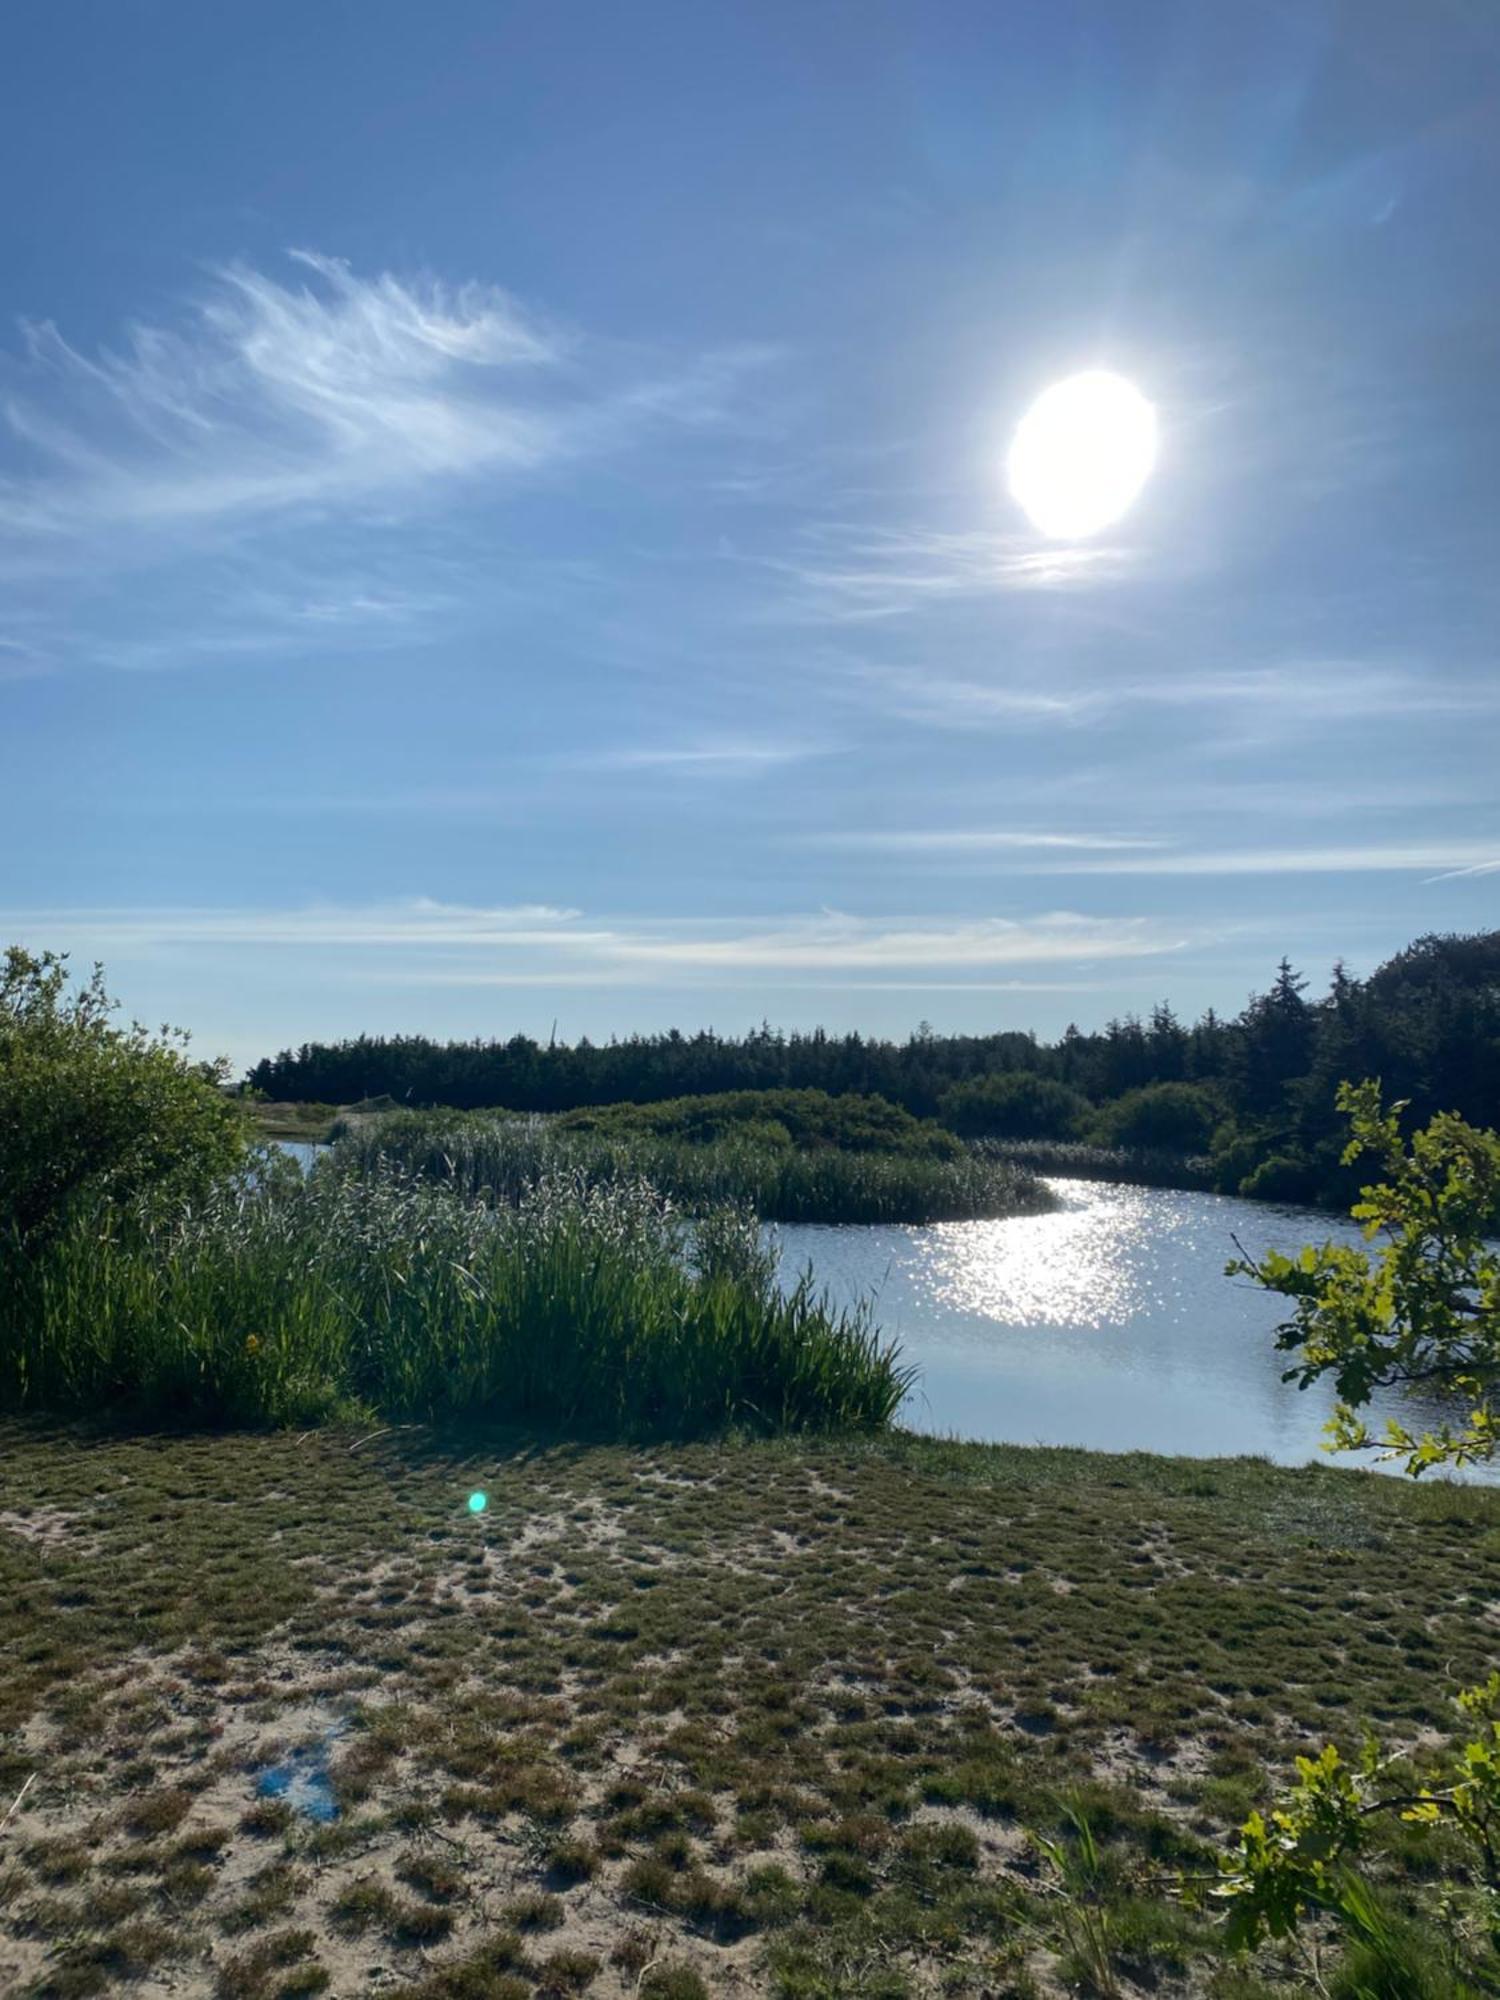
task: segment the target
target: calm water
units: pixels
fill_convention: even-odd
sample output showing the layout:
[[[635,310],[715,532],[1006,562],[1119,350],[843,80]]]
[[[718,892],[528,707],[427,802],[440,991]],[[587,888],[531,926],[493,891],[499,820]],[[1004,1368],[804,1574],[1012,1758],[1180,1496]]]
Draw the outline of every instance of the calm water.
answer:
[[[1285,1360],[1271,1345],[1282,1303],[1222,1274],[1238,1240],[1250,1256],[1328,1238],[1361,1241],[1354,1227],[1325,1215],[1207,1195],[1060,1179],[1049,1182],[1061,1203],[1052,1214],[998,1221],[872,1228],[785,1226],[779,1231],[785,1277],[811,1263],[818,1279],[841,1303],[873,1297],[880,1328],[897,1338],[921,1377],[900,1419],[915,1429],[976,1439],[1202,1455],[1253,1453],[1291,1464],[1320,1456],[1320,1430],[1334,1399],[1320,1388],[1303,1392],[1279,1379]]]

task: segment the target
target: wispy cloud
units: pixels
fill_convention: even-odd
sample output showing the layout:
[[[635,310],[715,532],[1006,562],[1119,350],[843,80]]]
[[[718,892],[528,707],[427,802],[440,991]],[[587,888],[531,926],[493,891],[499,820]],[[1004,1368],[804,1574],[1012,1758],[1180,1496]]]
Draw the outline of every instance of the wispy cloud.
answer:
[[[1349,843],[1341,845],[1273,846],[1203,849],[1164,839],[1078,834],[1038,834],[982,829],[891,832],[877,830],[812,836],[808,845],[922,861],[993,860],[1008,875],[1193,877],[1416,872],[1444,870],[1427,878],[1436,881],[1500,871],[1500,838]]]
[[[363,907],[323,906],[276,910],[144,909],[0,912],[6,934],[90,954],[135,955],[207,946],[375,954],[372,976],[417,976],[434,983],[579,984],[615,985],[712,983],[718,974],[732,984],[755,972],[783,978],[843,981],[885,976],[978,975],[1028,967],[1085,966],[1159,957],[1199,940],[1195,927],[1142,916],[1103,917],[1056,910],[1018,919],[976,915],[947,918],[858,916],[829,911],[774,919],[586,919],[580,912],[538,904],[483,908],[419,900]]]
[[[1500,841],[1496,841],[1494,858],[1452,868],[1426,878],[1431,883],[1489,875],[1500,872]]]
[[[1168,844],[1160,839],[1074,832],[1047,832],[983,829],[853,830],[808,836],[802,844],[837,850],[936,856],[997,853],[1102,853],[1157,849]]]
[[[1131,709],[1179,709],[1232,718],[1240,732],[1249,720],[1259,732],[1297,729],[1314,720],[1338,721],[1342,726],[1389,718],[1493,713],[1500,705],[1500,690],[1491,677],[1473,678],[1382,663],[1307,660],[1244,668],[1188,667],[1179,672],[1071,684],[962,674],[862,660],[833,662],[833,679],[856,697],[904,720],[957,729],[1018,724],[1089,725]]]
[[[389,501],[441,481],[494,473],[521,474],[616,443],[646,425],[672,420],[695,423],[720,417],[740,370],[760,358],[747,351],[696,358],[658,374],[625,376],[618,365],[603,366],[585,342],[492,286],[357,274],[343,261],[299,250],[300,282],[237,264],[217,270],[191,316],[175,325],[133,325],[119,350],[85,355],[50,323],[23,325],[24,353],[0,368],[0,434],[8,433],[17,465],[0,473],[0,530],[47,545],[113,526],[139,531],[317,507]]]
[[[825,753],[816,746],[802,743],[728,739],[695,743],[623,745],[561,754],[550,762],[579,771],[630,773],[634,772],[714,779],[755,777]]]
[[[1132,566],[1129,550],[1112,545],[1058,546],[1039,543],[1035,538],[1000,532],[865,528],[829,523],[806,532],[806,553],[767,564],[793,583],[800,610],[838,624],[898,617],[944,601],[981,598],[1002,593],[1043,591],[1120,578]]]
[[[1487,841],[1422,841],[1310,847],[1256,847],[1239,849],[1173,852],[1081,860],[1045,872],[1169,876],[1232,876],[1418,872],[1443,869],[1447,875],[1487,873],[1500,868],[1500,837]]]

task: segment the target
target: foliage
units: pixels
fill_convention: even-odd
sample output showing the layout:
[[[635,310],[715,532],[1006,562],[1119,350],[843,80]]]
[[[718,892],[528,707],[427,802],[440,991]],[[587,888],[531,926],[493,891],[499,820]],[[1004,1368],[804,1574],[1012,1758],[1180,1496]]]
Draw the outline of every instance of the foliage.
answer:
[[[1329,1244],[1228,1267],[1294,1302],[1294,1314],[1277,1332],[1278,1347],[1299,1357],[1286,1376],[1304,1386],[1331,1374],[1341,1398],[1329,1428],[1334,1449],[1381,1448],[1412,1474],[1493,1459],[1500,1444],[1492,1398],[1500,1370],[1500,1254],[1491,1238],[1500,1218],[1500,1137],[1442,1112],[1406,1141],[1401,1131],[1401,1103],[1385,1108],[1378,1082],[1342,1085],[1336,1101],[1351,1123],[1346,1163],[1374,1154],[1385,1177],[1365,1189],[1352,1211],[1378,1252]],[[1348,1994],[1393,1995],[1437,1989],[1410,1976],[1422,1959],[1389,1920],[1367,1877],[1354,1866],[1367,1854],[1376,1822],[1394,1817],[1416,1829],[1451,1828],[1468,1854],[1471,1906],[1437,1910],[1438,1928],[1465,1945],[1470,1962],[1446,1991],[1496,1990],[1495,1946],[1500,1945],[1500,1672],[1456,1697],[1471,1732],[1430,1779],[1408,1778],[1403,1756],[1383,1760],[1372,1737],[1353,1766],[1329,1743],[1317,1757],[1298,1757],[1296,1783],[1268,1815],[1250,1814],[1215,1893],[1229,1905],[1229,1940],[1242,1947],[1293,1934],[1311,1913],[1334,1915],[1359,1939],[1362,1956],[1344,1984]],[[1467,1419],[1418,1434],[1392,1419],[1379,1448],[1357,1413],[1382,1386],[1463,1397]]]
[[[87,982],[70,992],[64,958],[10,947],[0,970],[0,1234],[31,1244],[65,1226],[68,1218],[101,1201],[151,1205],[158,1213],[203,1196],[244,1162],[248,1131],[238,1107],[224,1095],[219,1069],[188,1062],[184,1037],[166,1029],[156,1036],[140,1025],[117,1026],[99,967]]]
[[[1295,1154],[1273,1153],[1261,1159],[1237,1181],[1238,1192],[1247,1198],[1291,1204],[1309,1204],[1316,1200],[1318,1189],[1318,1172],[1311,1162]]]
[[[1025,1070],[976,1078],[947,1090],[939,1102],[939,1116],[952,1130],[964,1136],[1030,1140],[1069,1140],[1079,1137],[1093,1109],[1081,1093],[1058,1081]]]
[[[0,1311],[0,1407],[92,1409],[124,1398],[149,1414],[231,1422],[305,1423],[357,1408],[395,1418],[471,1416],[562,1425],[601,1434],[645,1430],[689,1435],[736,1425],[760,1430],[879,1427],[891,1420],[910,1377],[862,1314],[840,1315],[815,1295],[809,1277],[784,1296],[750,1218],[715,1215],[696,1230],[640,1181],[591,1186],[575,1175],[541,1177],[513,1208],[493,1209],[389,1171],[360,1178],[321,1171],[304,1182],[294,1169],[218,1197],[201,1210],[143,1229],[98,1216],[74,1222],[28,1262]]]
[[[1358,1765],[1348,1764],[1332,1744],[1315,1757],[1296,1758],[1297,1781],[1267,1816],[1254,1811],[1242,1828],[1237,1848],[1222,1863],[1223,1878],[1213,1892],[1229,1909],[1229,1941],[1240,1949],[1294,1933],[1309,1913],[1328,1912],[1340,1918],[1358,1935],[1375,1939],[1380,1929],[1379,1905],[1353,1864],[1369,1849],[1374,1822],[1392,1815],[1413,1826],[1453,1826],[1464,1845],[1484,1930],[1500,1939],[1500,1674],[1456,1697],[1464,1717],[1479,1731],[1451,1754],[1449,1766],[1436,1783],[1392,1783],[1393,1760],[1382,1761],[1376,1744],[1368,1741]]]
[[[1223,1113],[1216,1095],[1202,1086],[1174,1080],[1147,1085],[1126,1093],[1106,1110],[1099,1120],[1100,1136],[1110,1145],[1194,1154],[1204,1151]]]
[[[255,1065],[249,1080],[270,1097],[347,1104],[382,1092],[408,1105],[540,1112],[748,1090],[824,1090],[835,1096],[877,1094],[922,1119],[934,1115],[949,1093],[1002,1076],[1055,1082],[1106,1109],[1145,1085],[1187,1083],[1211,1088],[1228,1119],[1216,1183],[1232,1194],[1267,1157],[1300,1164],[1319,1200],[1345,1206],[1358,1187],[1340,1161],[1342,1142],[1333,1096],[1342,1078],[1377,1075],[1423,1119],[1448,1110],[1482,1123],[1500,1100],[1500,930],[1484,936],[1423,938],[1361,982],[1335,966],[1326,996],[1311,999],[1301,977],[1284,961],[1267,993],[1254,996],[1234,1020],[1210,1011],[1188,1026],[1161,1004],[1143,1021],[1127,1015],[1090,1034],[1071,1027],[1051,1046],[1016,1030],[946,1037],[920,1031],[903,1042],[817,1032],[786,1035],[765,1026],[739,1038],[708,1032],[541,1045],[527,1037],[442,1044],[419,1037],[363,1037],[288,1050]],[[1288,1185],[1283,1163],[1266,1192]],[[1174,1150],[1195,1151],[1201,1142],[1173,1140]]]
[[[559,1129],[593,1132],[612,1138],[671,1138],[698,1145],[743,1137],[758,1145],[790,1146],[803,1151],[830,1148],[856,1152],[906,1154],[935,1159],[962,1158],[962,1147],[941,1126],[914,1118],[909,1112],[881,1097],[853,1094],[836,1097],[821,1089],[744,1091],[670,1099],[652,1103],[585,1107],[562,1116]]]
[[[1492,1239],[1500,1219],[1500,1137],[1446,1113],[1437,1115],[1406,1144],[1401,1129],[1402,1104],[1383,1109],[1379,1083],[1342,1086],[1337,1103],[1351,1121],[1346,1163],[1373,1153],[1385,1177],[1366,1188],[1352,1211],[1368,1239],[1384,1238],[1378,1251],[1328,1243],[1289,1257],[1273,1252],[1258,1262],[1236,1261],[1229,1269],[1294,1302],[1293,1314],[1276,1332],[1277,1347],[1297,1357],[1285,1377],[1304,1387],[1331,1375],[1340,1400],[1329,1428],[1333,1448],[1404,1457],[1413,1475],[1439,1465],[1462,1465],[1494,1457],[1500,1436],[1492,1400],[1500,1375],[1500,1253]],[[1376,1439],[1358,1414],[1378,1389],[1390,1387],[1464,1400],[1467,1415],[1418,1434],[1394,1418]]]
[[[747,1206],[766,1220],[805,1223],[918,1223],[1045,1210],[1053,1199],[1039,1180],[1022,1166],[963,1147],[944,1133],[936,1135],[957,1157],[931,1157],[920,1142],[913,1150],[850,1150],[831,1144],[796,1147],[783,1127],[749,1115],[733,1123],[728,1137],[698,1140],[640,1130],[627,1107],[619,1118],[600,1116],[597,1129],[567,1121],[457,1113],[405,1112],[353,1125],[336,1144],[329,1165],[347,1173],[380,1172],[388,1164],[502,1204],[515,1202],[547,1175],[567,1171],[594,1186],[643,1178],[695,1213],[724,1204]]]

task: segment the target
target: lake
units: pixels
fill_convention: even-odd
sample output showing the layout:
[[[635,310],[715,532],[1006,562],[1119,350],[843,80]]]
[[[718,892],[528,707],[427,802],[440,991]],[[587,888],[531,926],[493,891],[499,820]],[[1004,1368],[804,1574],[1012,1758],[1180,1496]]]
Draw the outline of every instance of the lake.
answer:
[[[1060,1205],[1053,1213],[1004,1220],[896,1227],[781,1226],[782,1278],[789,1283],[810,1262],[820,1284],[842,1303],[873,1298],[878,1323],[921,1373],[899,1421],[918,1430],[970,1439],[1190,1454],[1259,1454],[1285,1464],[1317,1458],[1333,1395],[1321,1387],[1304,1391],[1279,1379],[1287,1359],[1273,1348],[1272,1332],[1287,1305],[1222,1272],[1239,1243],[1250,1257],[1329,1238],[1363,1241],[1353,1225],[1328,1215],[1210,1195],[1049,1178]]]

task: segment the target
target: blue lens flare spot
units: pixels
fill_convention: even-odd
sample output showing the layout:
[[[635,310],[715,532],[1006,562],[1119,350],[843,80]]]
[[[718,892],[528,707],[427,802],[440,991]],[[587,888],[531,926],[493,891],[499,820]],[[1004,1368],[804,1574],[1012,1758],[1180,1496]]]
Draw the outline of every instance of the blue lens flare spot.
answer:
[[[487,1507],[487,1495],[482,1491],[477,1490],[470,1494],[467,1504],[470,1512],[477,1515],[483,1513]]]

